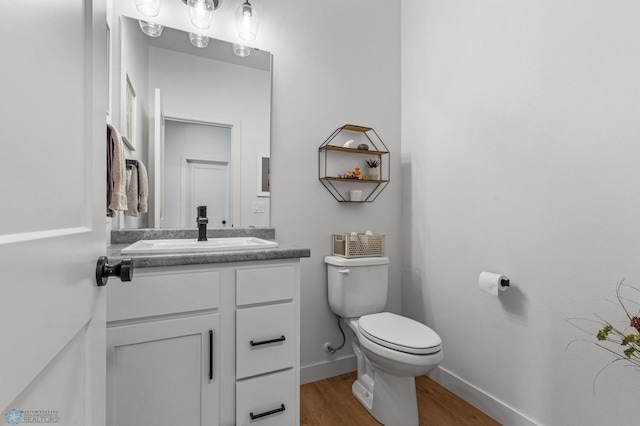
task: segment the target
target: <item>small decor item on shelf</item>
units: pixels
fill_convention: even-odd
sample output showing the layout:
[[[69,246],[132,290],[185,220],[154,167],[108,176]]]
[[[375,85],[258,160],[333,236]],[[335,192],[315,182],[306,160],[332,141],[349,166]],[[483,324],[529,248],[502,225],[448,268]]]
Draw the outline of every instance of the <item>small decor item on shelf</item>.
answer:
[[[365,162],[369,168],[369,174],[367,175],[369,179],[376,180],[380,179],[379,178],[378,166],[380,165],[380,160],[378,159],[366,159]]]
[[[369,150],[369,146],[366,144],[359,144],[357,147],[357,149],[362,150]]]
[[[350,190],[350,201],[358,202],[362,200],[362,190]]]

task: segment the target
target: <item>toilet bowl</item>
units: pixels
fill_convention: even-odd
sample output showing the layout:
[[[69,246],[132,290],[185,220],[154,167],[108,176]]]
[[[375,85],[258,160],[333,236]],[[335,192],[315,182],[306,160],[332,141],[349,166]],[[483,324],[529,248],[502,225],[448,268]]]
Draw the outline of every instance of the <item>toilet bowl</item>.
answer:
[[[388,258],[383,257],[350,259],[327,255],[329,304],[331,308],[354,333],[353,350],[357,360],[358,377],[352,387],[353,394],[372,416],[385,425],[401,426],[418,425],[419,421],[414,376],[427,374],[443,360],[442,342],[437,333],[422,323],[390,312],[381,312],[386,300]]]
[[[358,377],[352,386],[352,393],[367,410],[381,423],[387,425],[419,425],[419,420],[414,376],[425,375],[435,368],[442,360],[441,340],[437,334],[422,324],[407,318],[392,313],[384,312],[365,316],[357,319],[352,318],[345,321],[355,335],[353,344],[358,366]],[[414,332],[419,330],[425,333],[416,334],[402,330],[391,342],[385,341],[386,334],[378,333],[379,329],[371,329],[370,325],[371,319],[375,323],[388,323],[408,325]],[[421,347],[415,347],[413,337],[426,341],[425,335],[433,339]]]

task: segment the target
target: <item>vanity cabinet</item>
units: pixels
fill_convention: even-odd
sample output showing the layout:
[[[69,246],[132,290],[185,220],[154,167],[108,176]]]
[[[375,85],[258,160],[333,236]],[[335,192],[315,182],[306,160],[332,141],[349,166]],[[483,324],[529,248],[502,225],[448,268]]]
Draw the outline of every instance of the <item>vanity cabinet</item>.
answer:
[[[107,426],[154,424],[158,425],[295,425],[299,424],[299,259],[292,259],[165,267],[139,268],[131,283],[109,282],[107,309],[107,377]]]

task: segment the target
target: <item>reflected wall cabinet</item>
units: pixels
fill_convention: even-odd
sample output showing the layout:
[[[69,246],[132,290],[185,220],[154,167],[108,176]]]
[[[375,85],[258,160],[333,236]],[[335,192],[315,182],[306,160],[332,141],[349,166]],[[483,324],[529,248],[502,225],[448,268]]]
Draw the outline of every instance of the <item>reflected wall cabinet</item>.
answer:
[[[390,154],[386,146],[373,128],[348,124],[335,130],[319,148],[319,158],[318,162],[319,180],[338,202],[373,202],[389,183],[390,175]],[[377,163],[378,167],[370,168],[367,163]],[[356,190],[356,197],[352,194]]]

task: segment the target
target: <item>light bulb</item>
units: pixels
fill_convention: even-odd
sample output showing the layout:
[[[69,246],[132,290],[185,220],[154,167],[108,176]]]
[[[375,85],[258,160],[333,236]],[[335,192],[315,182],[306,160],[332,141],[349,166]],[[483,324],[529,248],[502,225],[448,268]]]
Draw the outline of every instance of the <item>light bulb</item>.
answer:
[[[234,43],[233,45],[233,49],[234,53],[235,54],[240,57],[246,57],[250,55],[251,51],[249,47],[242,45]]]
[[[147,35],[151,37],[158,37],[162,34],[163,30],[163,26],[158,24],[141,20],[139,20],[139,25],[142,31]]]
[[[209,38],[210,37],[194,33],[189,33],[189,39],[192,45],[199,48],[205,48],[208,46]]]
[[[250,41],[255,40],[257,34],[259,22],[257,16],[256,10],[247,0],[236,10],[236,20],[238,32],[241,39]]]
[[[200,29],[207,29],[210,27],[213,16],[214,7],[213,0],[188,0],[187,7],[188,5],[190,19],[193,26]]]
[[[146,16],[150,17],[154,17],[158,15],[160,8],[161,4],[161,0],[135,0],[136,7],[139,12]]]

